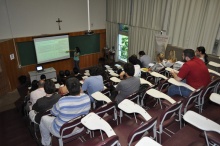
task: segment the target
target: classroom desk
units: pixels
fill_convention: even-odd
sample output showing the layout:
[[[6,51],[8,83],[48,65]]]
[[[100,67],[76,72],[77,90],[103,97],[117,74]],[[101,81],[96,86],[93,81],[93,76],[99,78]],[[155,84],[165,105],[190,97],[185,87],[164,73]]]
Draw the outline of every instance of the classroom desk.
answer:
[[[214,93],[212,93],[210,97],[210,99],[211,101],[220,105],[220,94]]]
[[[136,104],[130,100],[126,99],[123,100],[123,101],[118,104],[118,108],[127,113],[138,113],[143,116],[146,121],[150,120],[152,117],[148,114],[146,110],[145,110],[140,106],[137,104]]]
[[[177,102],[174,100],[169,96],[155,89],[150,89],[146,91],[147,94],[155,98],[161,99],[160,98],[168,100],[171,104],[173,104]]]
[[[184,114],[183,118],[185,121],[191,124],[199,129],[204,131],[205,136],[207,145],[209,145],[209,144],[207,136],[206,131],[212,131],[216,132],[220,134],[220,125],[205,117],[193,111],[188,111]]]
[[[153,86],[155,85],[152,84],[148,81],[142,78],[140,78],[140,84],[147,84],[152,87]]]
[[[96,114],[92,112],[90,113],[81,119],[81,123],[86,127],[91,130],[102,130],[106,133],[108,137],[110,137],[114,135],[116,135],[113,129],[112,128],[106,121]]]
[[[34,80],[35,80],[39,81],[40,79],[40,77],[43,73],[45,75],[47,79],[53,79],[53,78],[57,79],[56,72],[56,70],[52,67],[48,68],[46,68],[42,71],[41,72],[33,71],[27,72],[29,73],[31,82]]]
[[[116,83],[119,83],[121,80],[115,77],[111,77],[110,80]]]
[[[90,95],[96,100],[99,101],[103,101],[108,102],[106,103],[112,102],[107,96],[102,93],[98,91]]]
[[[162,146],[162,145],[158,143],[149,137],[145,137],[141,138],[141,140],[134,146]]]
[[[179,73],[179,71],[171,68],[170,67],[166,67],[165,70],[171,72],[169,71],[174,71],[175,73]]]
[[[151,75],[158,78],[169,79],[167,77],[159,73],[155,72],[149,72],[150,74]]]
[[[193,91],[197,90],[195,89],[189,85],[185,83],[180,81],[176,81],[174,78],[170,78],[168,81],[168,82],[177,86],[182,86],[187,88],[188,89],[192,91]]]

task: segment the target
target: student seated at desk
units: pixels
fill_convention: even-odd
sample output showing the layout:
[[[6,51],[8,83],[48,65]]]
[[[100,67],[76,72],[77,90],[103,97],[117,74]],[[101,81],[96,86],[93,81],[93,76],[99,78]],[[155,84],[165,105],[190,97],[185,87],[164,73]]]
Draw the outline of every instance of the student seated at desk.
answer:
[[[190,49],[185,49],[183,52],[183,60],[187,60],[186,61],[180,69],[178,74],[172,70],[171,73],[174,79],[180,82],[180,81],[185,80],[187,84],[191,86],[196,89],[207,86],[211,81],[210,75],[208,69],[202,60],[196,57],[195,54],[194,50]],[[188,98],[192,91],[191,90],[186,88],[187,87],[180,87],[175,85],[171,85],[168,89],[168,95],[171,96],[177,94]]]
[[[83,84],[82,86],[82,90],[87,92],[90,97],[92,103],[94,101],[93,97],[90,95],[92,94],[96,92],[96,91],[100,91],[104,90],[104,87],[103,78],[100,73],[101,73],[101,68],[99,67],[94,67],[90,69],[90,77],[89,77],[85,79]]]
[[[60,98],[58,102],[54,105],[53,106],[51,110],[51,114],[54,116],[49,116],[47,115],[42,117],[41,120],[40,125],[41,141],[42,145],[50,145],[51,141],[51,137],[50,133],[56,137],[60,137],[60,129],[62,125],[70,120],[79,116],[88,114],[88,113],[90,109],[90,100],[89,96],[83,93],[81,93],[81,90],[79,80],[73,77],[68,79],[67,78],[66,84],[67,88],[70,93],[70,95]]]
[[[175,55],[175,51],[173,50],[172,49],[169,53],[169,57],[167,61],[167,59],[163,59],[162,64],[166,67],[170,67],[174,65],[174,64],[177,60]]]
[[[155,61],[157,61],[155,65],[153,65],[150,69],[150,71],[154,71],[157,72],[164,68],[165,67],[162,62],[163,62],[164,58],[164,54],[163,53],[159,53],[158,55],[157,53],[157,60]]]
[[[125,76],[125,79],[123,80],[116,86],[115,91],[113,91],[111,97],[110,97],[112,101],[116,101],[117,103],[118,104],[128,96],[135,92],[139,90],[140,84],[140,78],[136,77],[133,76],[135,71],[134,66],[134,65],[130,63],[126,63],[124,66],[124,70],[125,71],[121,72],[120,76]]]
[[[46,111],[52,108],[53,105],[59,100],[61,96],[59,94],[55,93],[55,89],[56,90],[54,82],[51,80],[46,80],[44,85],[44,89],[46,93],[47,94],[43,97],[37,100],[37,102],[33,105],[32,109],[33,110],[29,112],[29,116],[33,123],[34,122],[40,124],[40,122],[41,118]]]
[[[79,81],[84,79],[82,77],[82,76],[79,72],[79,71],[75,66],[73,69],[73,73],[74,75],[73,76],[79,80]]]
[[[44,89],[44,85],[45,81],[44,80],[40,80],[39,82],[38,80],[38,89],[35,90],[30,93],[30,99],[31,105],[30,106],[30,110],[32,110],[32,106],[35,104],[38,99],[43,97],[47,94],[46,93]]]

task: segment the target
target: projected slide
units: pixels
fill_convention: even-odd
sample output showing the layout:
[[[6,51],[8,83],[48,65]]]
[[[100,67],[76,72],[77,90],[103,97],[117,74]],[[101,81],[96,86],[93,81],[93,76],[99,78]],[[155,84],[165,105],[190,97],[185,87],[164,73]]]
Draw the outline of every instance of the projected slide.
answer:
[[[65,35],[61,36],[48,37],[40,38],[35,38],[34,40],[36,55],[38,64],[54,61],[63,59],[70,58],[70,53],[66,53],[66,51],[69,51],[69,39],[68,35]]]

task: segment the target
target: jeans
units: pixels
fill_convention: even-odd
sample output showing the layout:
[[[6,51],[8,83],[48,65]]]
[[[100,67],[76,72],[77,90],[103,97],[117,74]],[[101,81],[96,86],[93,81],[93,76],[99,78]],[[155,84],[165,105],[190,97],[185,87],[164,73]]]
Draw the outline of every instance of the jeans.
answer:
[[[80,70],[79,63],[79,59],[78,61],[76,60],[74,60],[74,68],[75,66],[78,70],[79,72]]]
[[[170,96],[171,97],[175,95],[180,95],[185,97],[189,97],[189,96],[192,92],[192,91],[186,88],[181,86],[171,85],[168,89],[168,94],[167,92],[168,96]]]

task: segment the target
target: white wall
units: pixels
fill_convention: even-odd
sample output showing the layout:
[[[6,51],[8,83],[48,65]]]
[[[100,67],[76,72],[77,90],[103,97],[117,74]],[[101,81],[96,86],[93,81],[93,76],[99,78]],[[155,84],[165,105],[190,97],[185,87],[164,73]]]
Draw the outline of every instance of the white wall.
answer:
[[[0,39],[4,39],[12,37],[19,37],[32,36],[46,34],[54,34],[59,33],[72,32],[83,31],[88,29],[87,13],[87,0],[27,0],[0,0]],[[106,0],[90,0],[90,20],[93,25],[91,26],[91,30],[98,29],[105,29],[106,11]],[[56,22],[59,17],[62,21],[61,26],[61,30],[58,29],[58,25]],[[10,27],[8,17],[9,16],[10,22],[11,24],[12,36],[10,32]],[[7,14],[7,9],[8,8],[8,16]]]

